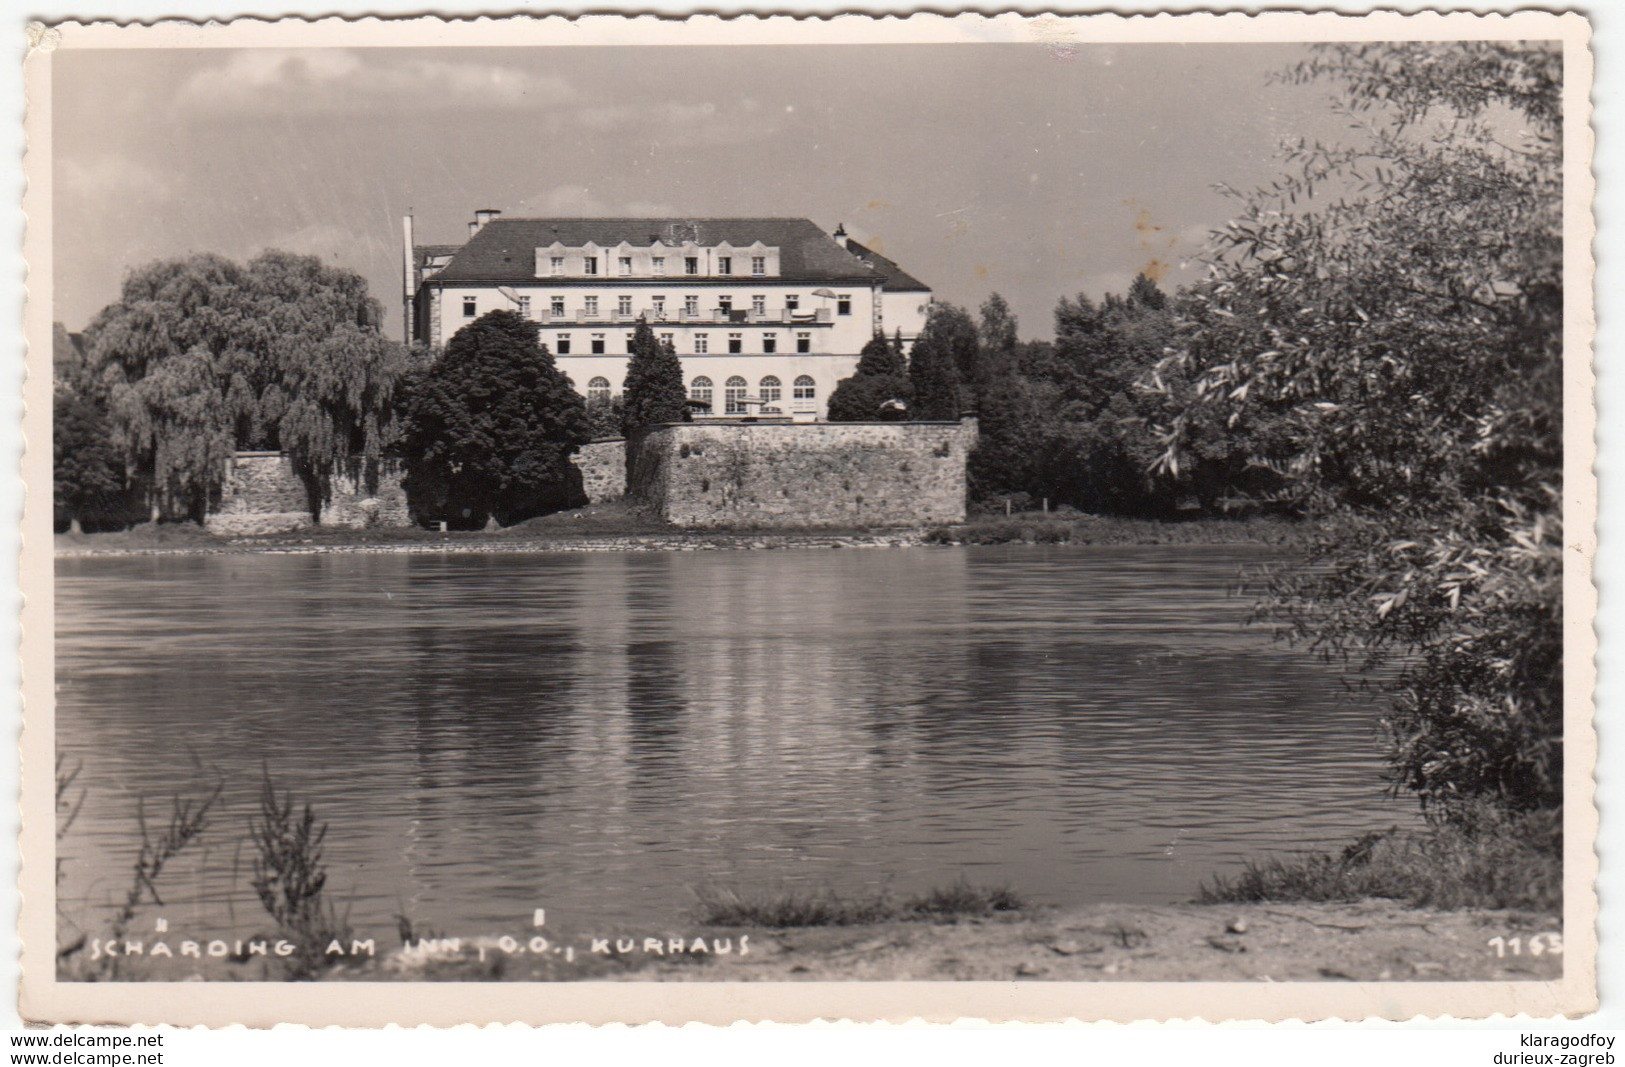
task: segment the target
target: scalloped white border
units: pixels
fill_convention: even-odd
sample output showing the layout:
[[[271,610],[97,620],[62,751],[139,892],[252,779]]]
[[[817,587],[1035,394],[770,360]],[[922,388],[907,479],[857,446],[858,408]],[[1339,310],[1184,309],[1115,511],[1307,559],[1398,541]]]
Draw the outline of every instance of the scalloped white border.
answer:
[[[264,1026],[286,1021],[323,1025],[689,1021],[930,1020],[1234,1020],[1549,1017],[1585,1013],[1596,1006],[1594,739],[1591,696],[1595,679],[1595,535],[1592,204],[1593,198],[1589,26],[1575,14],[1267,14],[1103,15],[721,16],[658,16],[240,19],[226,23],[162,21],[153,24],[61,23],[32,31],[24,72],[28,97],[24,253],[30,272],[24,327],[30,343],[24,435],[37,444],[23,454],[24,484],[49,484],[50,338],[50,56],[59,48],[514,46],[806,44],[955,42],[1097,42],[1555,38],[1565,43],[1566,261],[1566,521],[1571,565],[1565,568],[1567,763],[1565,977],[1553,983],[864,983],[266,984],[79,984],[54,981],[50,869],[52,843],[52,544],[48,492],[34,491],[25,498],[21,560],[24,703],[22,810],[22,1016],[42,1020]]]

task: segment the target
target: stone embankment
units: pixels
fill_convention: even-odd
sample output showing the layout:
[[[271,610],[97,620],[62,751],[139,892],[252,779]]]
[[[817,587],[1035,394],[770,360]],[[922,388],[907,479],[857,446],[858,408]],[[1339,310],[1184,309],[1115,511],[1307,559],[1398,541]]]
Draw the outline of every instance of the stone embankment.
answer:
[[[423,537],[347,542],[289,538],[198,539],[176,544],[132,545],[58,537],[55,553],[58,557],[125,555],[331,554],[450,554],[571,552],[710,551],[752,549],[822,549],[914,547],[925,543],[923,530],[905,530],[871,534],[685,533],[644,535],[475,538],[467,535],[451,535],[443,538]]]

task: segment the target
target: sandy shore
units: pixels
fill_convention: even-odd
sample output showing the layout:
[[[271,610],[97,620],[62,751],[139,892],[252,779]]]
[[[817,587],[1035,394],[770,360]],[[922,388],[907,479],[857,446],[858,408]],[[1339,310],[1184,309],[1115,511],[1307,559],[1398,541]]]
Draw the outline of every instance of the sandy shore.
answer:
[[[643,981],[1025,980],[1050,981],[1382,981],[1542,980],[1561,975],[1561,954],[1529,954],[1530,936],[1560,930],[1555,917],[1512,912],[1419,910],[1373,901],[1353,904],[1296,904],[1143,906],[1114,904],[940,923],[894,922],[862,926],[759,930],[706,928],[591,932],[517,931],[504,942],[494,937],[462,940],[454,952],[444,943],[335,969],[330,978],[369,981],[499,980],[512,981],[624,980]],[[681,953],[670,950],[677,939],[686,943]],[[548,933],[545,947],[529,939]],[[1494,937],[1506,939],[1498,955]],[[1521,952],[1508,947],[1516,936]]]

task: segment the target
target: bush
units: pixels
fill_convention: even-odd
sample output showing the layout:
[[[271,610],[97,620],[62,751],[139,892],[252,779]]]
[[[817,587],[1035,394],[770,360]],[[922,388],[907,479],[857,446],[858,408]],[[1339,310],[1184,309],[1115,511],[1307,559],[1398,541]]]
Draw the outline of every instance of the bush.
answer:
[[[706,890],[699,893],[701,922],[717,926],[751,926],[774,929],[796,927],[860,925],[902,920],[939,920],[966,917],[989,917],[996,913],[1025,910],[1026,902],[1008,886],[985,887],[974,885],[962,877],[946,887],[938,887],[900,902],[884,892],[857,898],[844,898],[827,889],[811,892],[794,891],[748,897],[731,890]]]
[[[1487,802],[1460,809],[1456,821],[1438,823],[1425,831],[1389,831],[1365,835],[1335,855],[1321,854],[1292,859],[1272,858],[1247,865],[1235,879],[1218,878],[1200,888],[1201,903],[1308,902],[1356,901],[1374,897],[1394,899],[1411,906],[1445,909],[1486,908],[1562,913],[1562,813],[1549,810],[1514,816]]]

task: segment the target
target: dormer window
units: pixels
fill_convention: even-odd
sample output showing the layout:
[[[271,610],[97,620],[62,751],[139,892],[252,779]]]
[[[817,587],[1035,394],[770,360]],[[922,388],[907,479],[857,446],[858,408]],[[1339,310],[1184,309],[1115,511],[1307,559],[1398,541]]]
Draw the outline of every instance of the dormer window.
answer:
[[[630,276],[632,272],[633,261],[631,256],[624,256],[618,258],[619,271],[621,276]]]
[[[586,256],[583,262],[583,273],[588,276],[594,276],[598,274],[598,259],[594,256]]]
[[[753,256],[751,259],[751,274],[754,276],[764,276],[766,273],[766,256]]]
[[[718,275],[732,275],[732,258],[727,256],[718,257]]]
[[[553,276],[562,276],[565,272],[565,258],[562,256],[552,256],[550,259],[550,271]]]
[[[664,276],[666,259],[658,256],[652,258],[652,274],[656,276]]]
[[[698,275],[699,271],[699,262],[698,257],[692,256],[684,257],[684,269],[686,275]]]

